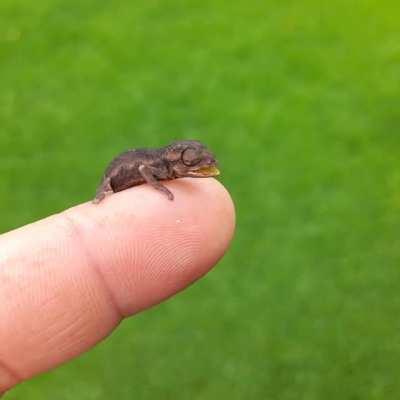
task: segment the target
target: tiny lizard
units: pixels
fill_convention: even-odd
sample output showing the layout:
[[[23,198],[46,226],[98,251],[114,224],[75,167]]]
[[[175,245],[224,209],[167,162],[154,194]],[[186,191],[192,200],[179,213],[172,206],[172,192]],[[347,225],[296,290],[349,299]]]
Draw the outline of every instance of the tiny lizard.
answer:
[[[159,181],[168,180],[184,177],[210,177],[219,175],[219,171],[217,168],[217,161],[213,155],[201,142],[193,140],[184,140],[175,142],[165,147],[157,149],[133,149],[126,151],[119,155],[111,161],[106,170],[96,193],[93,203],[98,203],[102,201],[108,193],[115,193],[143,183],[147,183],[167,196],[169,200],[173,200],[174,196],[172,192]]]

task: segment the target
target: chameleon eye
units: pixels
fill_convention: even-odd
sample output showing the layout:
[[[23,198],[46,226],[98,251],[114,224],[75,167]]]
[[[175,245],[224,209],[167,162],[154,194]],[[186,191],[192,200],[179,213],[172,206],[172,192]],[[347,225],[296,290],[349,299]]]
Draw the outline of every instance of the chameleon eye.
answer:
[[[188,148],[182,152],[182,161],[184,165],[189,166],[193,166],[197,164],[201,161],[201,157],[199,153],[196,149],[190,148]]]

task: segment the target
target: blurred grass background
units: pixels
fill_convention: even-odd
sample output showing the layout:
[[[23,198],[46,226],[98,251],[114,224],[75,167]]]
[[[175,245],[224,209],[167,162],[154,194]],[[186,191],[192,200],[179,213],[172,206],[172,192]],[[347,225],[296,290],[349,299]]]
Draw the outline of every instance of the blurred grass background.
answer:
[[[218,267],[202,281],[166,303],[124,323],[107,341],[73,362],[15,388],[5,399],[256,399],[400,399],[400,242],[399,225],[400,191],[399,138],[400,114],[400,10],[396,1],[284,1],[170,0],[116,1],[4,0],[0,1],[0,228],[3,232],[91,198],[106,163],[119,151],[135,146],[160,146],[178,138],[198,138],[217,153],[223,172],[221,179],[231,192],[237,207],[238,219],[237,234],[231,250]]]

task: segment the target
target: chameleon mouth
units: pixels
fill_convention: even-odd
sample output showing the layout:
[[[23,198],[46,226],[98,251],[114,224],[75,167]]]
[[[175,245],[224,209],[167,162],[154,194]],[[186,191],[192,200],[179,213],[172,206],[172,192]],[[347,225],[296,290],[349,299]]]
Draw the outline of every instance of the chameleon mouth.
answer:
[[[204,166],[194,171],[190,171],[190,176],[201,177],[210,177],[217,176],[221,173],[220,172],[215,166]]]

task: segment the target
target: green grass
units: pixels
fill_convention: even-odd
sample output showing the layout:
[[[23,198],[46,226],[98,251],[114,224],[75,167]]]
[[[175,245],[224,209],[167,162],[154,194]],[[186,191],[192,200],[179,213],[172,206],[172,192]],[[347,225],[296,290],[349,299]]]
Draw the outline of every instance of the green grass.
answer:
[[[178,138],[199,138],[217,152],[223,174],[221,178],[236,202],[238,217],[237,234],[231,250],[218,268],[196,285],[155,309],[124,322],[118,331],[92,351],[69,364],[15,388],[5,399],[82,399],[266,399],[289,400],[350,399],[398,399],[400,395],[400,214],[400,27],[400,10],[396,1],[337,1],[324,5],[317,0],[295,1],[160,0],[118,1],[1,0],[0,5],[0,114],[1,232],[22,225],[92,197],[104,165],[117,152],[133,146],[159,146]]]

